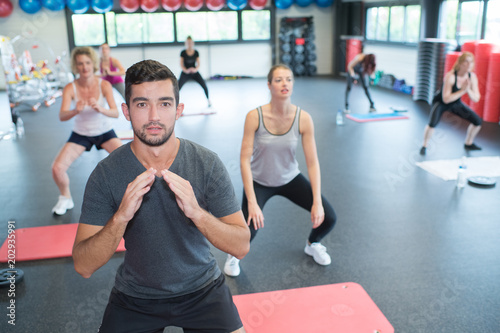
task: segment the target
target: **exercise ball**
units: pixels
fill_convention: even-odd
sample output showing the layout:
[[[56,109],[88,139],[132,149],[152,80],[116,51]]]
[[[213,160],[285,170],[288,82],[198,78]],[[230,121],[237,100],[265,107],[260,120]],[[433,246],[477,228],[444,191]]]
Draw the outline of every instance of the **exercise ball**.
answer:
[[[275,0],[275,4],[277,8],[282,9],[287,9],[293,4],[293,0]]]
[[[140,6],[140,1],[138,0],[120,0],[120,6],[125,12],[130,13],[137,11]]]
[[[141,2],[140,6],[143,11],[151,13],[151,12],[155,12],[159,7],[159,0],[141,0]]]
[[[184,0],[184,7],[190,11],[198,11],[203,5],[203,0]]]
[[[206,5],[208,9],[213,11],[217,11],[223,8],[225,4],[225,0],[206,0]]]
[[[161,0],[162,7],[167,11],[173,12],[177,10],[181,7],[181,0]]]
[[[87,12],[90,7],[90,3],[89,0],[67,0],[67,6],[73,13],[78,14],[82,14],[86,12]]]
[[[38,12],[42,7],[42,5],[41,0],[19,0],[19,5],[21,9],[25,12],[29,14],[34,14]]]
[[[267,0],[249,0],[249,5],[252,9],[256,10],[260,10],[264,8],[265,8],[266,4],[267,4]]]
[[[331,6],[333,4],[334,0],[316,0],[316,3],[318,7],[323,7],[323,8]]]
[[[105,13],[109,11],[113,8],[113,0],[91,0],[91,5],[93,10],[98,13]]]
[[[42,6],[52,11],[59,11],[64,9],[66,5],[66,1],[64,0],[42,0]]]
[[[5,18],[3,17],[8,17],[12,12],[13,11],[13,7],[12,3],[8,0],[0,0],[0,17]]]
[[[247,0],[228,0],[227,3],[228,7],[233,10],[240,10],[244,9],[247,5]]]

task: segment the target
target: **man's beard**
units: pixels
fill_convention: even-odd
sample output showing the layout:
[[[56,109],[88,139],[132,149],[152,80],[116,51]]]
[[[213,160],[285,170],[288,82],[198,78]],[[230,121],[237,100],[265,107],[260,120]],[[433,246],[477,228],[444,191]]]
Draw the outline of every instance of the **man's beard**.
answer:
[[[141,130],[133,128],[135,134],[141,142],[149,146],[153,147],[157,147],[162,145],[169,140],[174,130],[174,125],[167,130],[166,126],[158,122],[151,122],[151,123],[144,125]],[[146,133],[148,126],[158,126],[165,130],[165,132],[161,137],[154,136],[149,138]]]

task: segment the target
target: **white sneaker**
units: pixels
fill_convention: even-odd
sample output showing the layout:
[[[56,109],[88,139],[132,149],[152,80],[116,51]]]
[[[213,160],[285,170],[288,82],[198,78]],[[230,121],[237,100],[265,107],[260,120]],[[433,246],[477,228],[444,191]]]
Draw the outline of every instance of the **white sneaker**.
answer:
[[[240,260],[233,256],[228,254],[224,267],[224,273],[229,276],[234,277],[238,276],[240,273],[240,269],[239,264]]]
[[[60,194],[57,204],[53,207],[52,212],[57,215],[63,215],[68,211],[66,210],[71,209],[74,207],[74,203],[72,199],[73,198],[68,198]]]
[[[312,256],[316,263],[320,264],[321,265],[327,265],[331,264],[331,258],[327,252],[325,251],[327,251],[326,247],[317,242],[310,244],[309,246],[307,242],[304,250],[307,255]]]

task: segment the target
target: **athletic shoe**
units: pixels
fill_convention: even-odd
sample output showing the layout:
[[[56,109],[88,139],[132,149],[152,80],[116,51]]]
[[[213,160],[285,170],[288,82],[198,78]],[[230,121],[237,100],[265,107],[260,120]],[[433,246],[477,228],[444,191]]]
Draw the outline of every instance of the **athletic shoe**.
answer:
[[[420,150],[420,155],[426,155],[426,147],[422,146]]]
[[[482,148],[473,143],[470,145],[464,144],[464,148],[467,150],[481,150]]]
[[[63,215],[68,211],[66,210],[71,209],[74,207],[74,203],[72,199],[73,198],[68,198],[60,194],[57,204],[53,207],[52,212],[57,215]]]
[[[240,260],[233,256],[228,254],[224,267],[224,273],[229,276],[234,277],[238,276],[240,273],[240,269],[239,264]]]
[[[309,245],[307,242],[304,251],[307,255],[312,256],[316,263],[317,263],[321,265],[327,265],[331,264],[331,258],[327,252],[325,251],[327,251],[326,247],[322,245],[318,242],[316,242]]]
[[[376,108],[373,106],[372,105],[369,109],[370,114],[371,113],[376,112]]]
[[[351,112],[351,110],[349,108],[345,108],[343,112],[346,114],[352,113]]]

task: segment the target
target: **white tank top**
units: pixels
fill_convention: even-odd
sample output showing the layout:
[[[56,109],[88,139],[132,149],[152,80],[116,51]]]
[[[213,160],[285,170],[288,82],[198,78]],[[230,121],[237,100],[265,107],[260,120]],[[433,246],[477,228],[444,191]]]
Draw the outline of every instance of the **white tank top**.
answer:
[[[98,136],[107,132],[112,129],[112,124],[110,118],[95,110],[91,106],[87,105],[83,109],[79,114],[75,116],[74,128],[73,131],[79,135],[88,136]],[[101,87],[102,80],[99,78],[99,97],[97,103],[101,106],[107,108],[108,106],[106,101],[102,94]],[[75,105],[79,99],[76,87],[74,82],[72,82],[73,87],[75,96]]]
[[[258,108],[259,122],[259,126],[255,134],[253,152],[251,163],[251,167],[253,179],[258,183],[265,186],[274,187],[285,185],[295,178],[300,172],[296,158],[296,150],[300,136],[299,128],[300,108],[297,108],[293,123],[291,127],[286,133],[279,135],[271,134],[265,127],[261,106]]]

